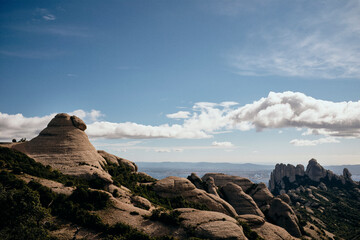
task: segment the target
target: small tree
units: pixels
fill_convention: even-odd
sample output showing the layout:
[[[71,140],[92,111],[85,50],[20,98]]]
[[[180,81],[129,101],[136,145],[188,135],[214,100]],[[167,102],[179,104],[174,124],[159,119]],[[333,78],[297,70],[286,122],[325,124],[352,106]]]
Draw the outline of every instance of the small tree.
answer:
[[[16,139],[12,139],[13,144],[14,143],[17,142]]]

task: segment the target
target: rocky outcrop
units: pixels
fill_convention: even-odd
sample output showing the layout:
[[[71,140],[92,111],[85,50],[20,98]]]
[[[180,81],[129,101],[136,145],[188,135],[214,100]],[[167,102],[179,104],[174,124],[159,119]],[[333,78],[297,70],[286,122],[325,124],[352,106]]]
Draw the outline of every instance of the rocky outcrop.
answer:
[[[290,189],[294,189],[298,187],[308,185],[312,185],[317,186],[324,182],[331,185],[333,184],[336,185],[340,183],[345,184],[349,183],[354,185],[358,184],[351,179],[351,174],[348,169],[344,169],[343,175],[340,176],[333,173],[332,171],[324,169],[315,159],[311,159],[308,164],[304,173],[304,167],[301,165],[294,166],[290,164],[287,165],[283,164],[276,164],[275,168],[271,174],[269,182],[269,188],[273,194],[280,194],[285,193]]]
[[[103,157],[98,154],[96,150],[90,142],[84,131],[86,129],[86,125],[82,120],[75,116],[71,116],[65,113],[59,113],[49,123],[47,127],[36,137],[30,141],[17,144],[12,147],[28,155],[44,165],[49,165],[53,168],[61,171],[62,173],[90,179],[93,178],[100,178],[109,183],[112,182],[111,176],[102,168],[106,163]]]
[[[149,210],[152,206],[152,205],[149,200],[146,199],[140,196],[133,195],[132,197],[131,195],[131,201],[134,205],[136,207],[141,208],[147,210]]]
[[[267,216],[271,221],[277,225],[286,229],[289,233],[295,237],[301,237],[301,232],[299,226],[299,222],[293,210],[289,205],[279,198],[274,198],[271,203],[270,206]]]
[[[263,217],[265,217],[252,198],[243,191],[241,187],[234,183],[230,182],[221,188],[221,190],[225,199],[231,204],[239,215],[246,214],[250,214],[257,215]]]
[[[252,188],[249,192],[249,194],[256,203],[258,206],[260,208],[270,203],[270,202],[274,197],[265,184],[266,183],[258,183],[255,188]]]
[[[260,236],[264,239],[279,240],[293,240],[297,239],[292,236],[283,228],[270,223],[265,221],[265,219],[261,217],[256,215],[252,215],[248,214],[249,215],[241,215],[237,217],[238,220],[246,223],[251,227],[252,231],[254,231]]]
[[[200,189],[205,190],[204,187],[204,185],[202,179],[195,173],[191,173],[191,175],[186,178],[191,181],[196,187],[196,188]]]
[[[312,180],[318,182],[321,178],[325,178],[327,175],[327,170],[324,169],[315,159],[311,159],[308,164],[306,170],[306,175]]]
[[[209,210],[223,213],[233,217],[237,215],[237,214],[233,207],[228,203],[222,199],[212,194],[207,193],[203,190],[197,189],[189,180],[185,178],[175,177],[168,177],[158,181],[154,184],[153,189],[159,196],[167,198],[183,197],[185,199],[190,202],[201,204],[204,204]]]
[[[217,188],[215,184],[214,179],[211,177],[210,177],[206,179],[206,183],[207,189],[205,189],[207,192],[216,196],[219,197],[219,195],[217,191]]]
[[[121,158],[102,150],[98,150],[97,152],[107,161],[113,164],[120,165],[118,164],[122,164],[129,168],[131,171],[136,172],[138,169],[137,165],[135,163],[123,158]]]
[[[247,239],[244,234],[242,228],[235,219],[221,213],[208,211],[203,211],[194,209],[186,208],[181,209],[176,209],[181,213],[180,218],[184,220],[182,220],[181,225],[187,229],[192,231],[196,237],[207,239],[227,239],[242,240]]]
[[[249,189],[248,188],[252,187],[254,183],[247,178],[245,178],[237,176],[233,176],[220,173],[206,173],[202,178],[203,181],[205,181],[210,177],[212,177],[214,180],[216,186],[218,187],[222,187],[226,185],[227,183],[231,182],[235,184],[240,186],[243,190],[243,191],[247,191]]]
[[[282,194],[277,197],[279,198],[285,202],[285,203],[290,204],[290,200],[291,202],[289,195],[285,193]]]
[[[283,180],[284,177],[287,177],[290,183],[295,182],[296,178],[296,175],[300,176],[304,176],[304,166],[300,164],[296,166],[296,167],[290,164],[284,164],[280,163],[282,164],[276,164],[275,168],[271,174],[269,185],[270,190],[273,191],[277,185],[280,185],[282,189],[285,187]]]

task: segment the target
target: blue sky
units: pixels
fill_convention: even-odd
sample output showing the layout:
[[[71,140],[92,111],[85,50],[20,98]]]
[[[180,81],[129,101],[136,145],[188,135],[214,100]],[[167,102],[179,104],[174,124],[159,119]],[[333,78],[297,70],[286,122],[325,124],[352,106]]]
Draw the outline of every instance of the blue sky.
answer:
[[[34,137],[57,112],[74,113],[86,120],[90,141],[98,148],[135,161],[195,161],[277,163],[305,163],[312,157],[324,164],[360,164],[360,1],[353,1],[137,1],[27,1],[0,1],[0,140],[7,141],[13,138]]]

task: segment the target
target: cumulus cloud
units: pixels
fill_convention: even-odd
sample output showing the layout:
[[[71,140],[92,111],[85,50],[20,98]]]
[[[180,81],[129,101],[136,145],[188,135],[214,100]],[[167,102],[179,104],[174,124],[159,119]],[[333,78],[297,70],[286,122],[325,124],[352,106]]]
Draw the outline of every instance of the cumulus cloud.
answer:
[[[82,119],[86,122],[88,123],[90,122],[94,122],[99,120],[106,115],[103,114],[99,111],[94,109],[89,112],[87,112],[83,110],[79,109],[81,110],[76,110],[72,112],[68,113],[68,114],[77,116]]]
[[[303,140],[295,139],[290,143],[297,146],[304,145],[310,145],[334,142],[341,138],[360,138],[360,101],[354,102],[335,102],[316,99],[302,93],[289,91],[280,93],[270,92],[267,97],[262,98],[252,103],[237,107],[235,102],[212,103],[206,102],[195,103],[191,111],[186,112],[187,118],[183,118],[180,124],[164,124],[155,126],[131,122],[121,122],[121,123],[101,121],[104,116],[99,110],[92,110],[88,112],[82,110],[77,110],[71,113],[85,120],[88,127],[86,131],[90,138],[121,139],[137,139],[168,138],[191,139],[211,138],[216,134],[237,130],[246,131],[253,129],[260,131],[267,129],[278,129],[287,128],[302,129],[304,135],[319,135],[324,136],[326,140]],[[20,114],[12,115],[0,112],[0,135],[2,140],[17,137],[32,137],[42,130],[54,115],[52,114],[42,117],[27,118]],[[213,142],[213,146],[232,146],[231,142]]]
[[[17,139],[21,138],[25,138],[30,139],[38,135],[41,130],[45,128],[50,121],[56,114],[54,113],[40,117],[26,117],[19,113],[17,114],[9,114],[0,112],[0,141],[8,141],[14,138]],[[95,121],[103,116],[100,111],[94,110],[87,112],[83,110],[76,110],[68,114],[75,115],[87,121]]]
[[[179,112],[171,114],[169,114],[165,115],[169,118],[176,119],[184,119],[189,118],[190,112],[186,111],[179,111]]]
[[[334,102],[315,99],[302,93],[289,91],[289,92],[278,93],[270,92],[268,96],[252,103],[237,109],[230,113],[232,119],[236,128],[243,129],[244,124],[259,131],[270,128],[307,128],[310,132],[323,135],[337,137],[360,137],[360,101],[354,102]]]
[[[216,147],[220,147],[227,148],[235,146],[230,142],[220,142],[214,141],[213,143],[212,141],[212,146]]]
[[[52,114],[41,117],[25,117],[20,113],[12,115],[0,112],[0,139],[3,140],[8,141],[14,138],[18,140],[20,138],[26,138],[28,139],[36,136],[42,129],[46,127],[48,123],[56,114]]]
[[[332,137],[324,137],[326,138],[322,138],[314,140],[295,139],[289,142],[295,146],[315,146],[320,144],[329,143],[339,143],[339,142],[336,138]]]

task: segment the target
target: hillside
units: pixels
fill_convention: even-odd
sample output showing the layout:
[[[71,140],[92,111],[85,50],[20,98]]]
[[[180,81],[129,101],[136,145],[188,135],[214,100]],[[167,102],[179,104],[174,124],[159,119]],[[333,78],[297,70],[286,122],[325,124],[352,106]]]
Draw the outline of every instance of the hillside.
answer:
[[[142,172],[138,172],[138,166],[130,161],[102,151],[96,151],[88,140],[83,130],[87,127],[79,118],[65,114],[58,114],[38,137],[28,142],[12,145],[8,148],[0,147],[0,196],[1,216],[0,239],[252,239],[321,239],[356,238],[358,233],[355,227],[358,222],[359,211],[358,200],[359,189],[358,183],[351,180],[351,174],[345,170],[343,176],[331,175],[334,181],[323,182],[323,178],[317,176],[330,176],[327,172],[312,162],[320,171],[308,171],[310,178],[289,175],[276,174],[283,165],[277,165],[272,175],[273,180],[269,185],[273,192],[272,194],[264,183],[255,183],[247,178],[219,173],[206,173],[201,178],[194,172],[186,178],[172,176],[157,180]],[[77,143],[82,147],[76,148]]]

